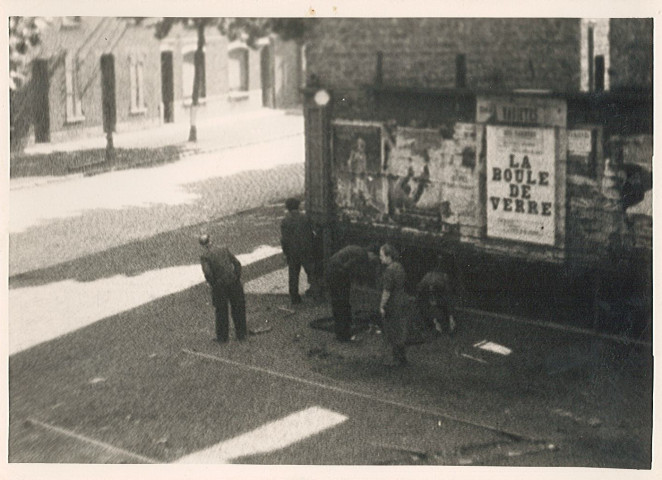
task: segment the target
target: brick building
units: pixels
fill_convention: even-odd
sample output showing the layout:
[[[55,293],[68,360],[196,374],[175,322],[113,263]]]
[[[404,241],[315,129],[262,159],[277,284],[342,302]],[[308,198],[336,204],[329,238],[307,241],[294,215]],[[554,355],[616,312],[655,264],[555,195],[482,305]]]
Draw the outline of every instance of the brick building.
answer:
[[[147,127],[165,122],[188,122],[194,71],[193,59],[198,40],[195,30],[177,25],[164,40],[158,40],[154,34],[155,19],[147,19],[140,23],[116,17],[60,17],[52,19],[31,62],[31,79],[26,88],[12,93],[12,145],[23,136],[29,142],[54,142],[81,136],[102,135],[106,123],[110,122],[116,131]],[[290,108],[300,103],[298,91],[301,85],[300,49],[295,42],[284,42],[276,37],[262,39],[254,49],[241,42],[230,42],[214,27],[207,27],[204,51],[204,67],[199,116],[216,116],[237,109],[262,108]]]
[[[302,83],[300,72],[300,50],[296,42],[285,42],[276,37],[260,39],[256,48],[250,48],[243,42],[230,40],[221,34],[215,26],[207,26],[205,33],[204,61],[205,65],[201,93],[202,115],[216,115],[218,111],[264,107],[275,108],[288,108],[300,104],[298,90]],[[197,36],[195,30],[176,25],[160,45],[161,65],[165,121],[179,120],[188,117],[188,107],[191,101],[194,71],[194,53],[197,47]],[[172,102],[172,110],[167,104],[169,98]]]
[[[346,18],[342,19],[322,19],[311,23],[306,44],[306,67],[309,74],[314,74],[324,86],[342,94],[333,106],[359,116],[373,99],[362,86],[379,86],[427,89],[462,89],[468,91],[502,91],[529,90],[571,93],[609,91],[613,85],[620,88],[629,87],[652,88],[652,21],[648,19],[498,18],[405,18],[387,19]]]
[[[327,18],[311,21],[306,31],[305,67],[310,89],[306,88],[306,210],[324,231],[327,254],[335,243],[387,238],[413,250],[430,249],[558,263],[571,271],[618,266],[627,257],[640,277],[650,273],[652,156],[652,19],[506,18]],[[518,186],[494,172],[529,165],[534,151],[539,159],[537,170],[554,177],[554,186],[542,189],[538,201],[525,211]],[[508,197],[518,198],[520,207],[511,207]]]

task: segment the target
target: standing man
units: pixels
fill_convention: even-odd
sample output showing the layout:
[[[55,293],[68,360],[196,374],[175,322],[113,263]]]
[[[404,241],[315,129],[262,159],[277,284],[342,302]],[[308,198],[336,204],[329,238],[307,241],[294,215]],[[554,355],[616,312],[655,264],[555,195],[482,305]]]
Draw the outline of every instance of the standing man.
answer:
[[[245,299],[243,287],[241,281],[241,265],[237,258],[231,253],[227,247],[216,246],[212,244],[211,238],[206,233],[199,237],[199,243],[205,250],[200,259],[203,272],[206,279],[211,288],[212,299],[215,310],[216,341],[220,343],[227,342],[229,337],[228,302],[230,306],[236,338],[241,341],[245,340],[247,334],[245,311]]]
[[[288,263],[289,285],[290,300],[293,305],[302,303],[299,293],[299,277],[302,266],[305,270],[310,286],[308,293],[317,299],[322,293],[314,259],[314,235],[312,227],[308,218],[300,213],[299,209],[300,201],[295,198],[288,198],[285,203],[287,212],[281,223],[281,241],[282,249]]]
[[[377,257],[364,248],[356,245],[350,245],[343,248],[330,257],[327,267],[327,281],[331,298],[331,304],[334,320],[336,339],[342,342],[350,342],[352,335],[351,331],[352,317],[350,300],[351,284],[352,280],[367,280],[375,272],[374,261]]]

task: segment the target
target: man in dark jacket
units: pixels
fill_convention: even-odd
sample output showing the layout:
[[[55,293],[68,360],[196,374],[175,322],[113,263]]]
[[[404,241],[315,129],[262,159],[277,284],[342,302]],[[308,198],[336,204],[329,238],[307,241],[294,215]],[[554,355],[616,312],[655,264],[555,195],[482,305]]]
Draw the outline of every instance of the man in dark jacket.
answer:
[[[455,310],[455,297],[449,275],[441,269],[441,260],[436,269],[426,273],[417,286],[417,304],[426,326],[429,330],[445,331],[450,334],[454,333],[456,327],[456,323],[454,318]]]
[[[310,286],[308,293],[317,299],[321,294],[321,288],[314,259],[314,233],[308,218],[299,211],[300,201],[295,198],[288,198],[285,203],[287,212],[281,223],[281,245],[288,264],[289,283],[288,287],[291,303],[296,304],[302,303],[299,293],[299,277],[302,266],[305,270]]]
[[[334,320],[336,338],[340,341],[347,342],[351,340],[352,335],[351,331],[352,317],[350,300],[351,282],[356,280],[367,281],[374,275],[377,263],[377,257],[366,249],[356,245],[350,245],[343,248],[330,257],[327,266],[327,282],[330,292],[332,312]]]
[[[231,309],[236,337],[240,341],[245,339],[247,331],[246,323],[244,290],[241,281],[241,265],[237,258],[231,253],[227,247],[213,245],[209,235],[200,235],[199,242],[205,250],[200,259],[203,272],[206,279],[211,288],[212,299],[215,310],[215,318],[216,338],[217,342],[227,342],[229,337],[228,302]]]

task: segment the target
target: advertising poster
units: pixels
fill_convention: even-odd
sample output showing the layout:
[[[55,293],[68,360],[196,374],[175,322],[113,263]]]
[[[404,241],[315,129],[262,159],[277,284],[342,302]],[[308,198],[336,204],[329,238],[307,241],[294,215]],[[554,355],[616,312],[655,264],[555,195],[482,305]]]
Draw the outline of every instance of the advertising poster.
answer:
[[[388,194],[389,205],[392,213],[403,213],[407,212],[438,217],[440,213],[442,198],[441,192],[443,176],[443,166],[442,137],[437,130],[398,128],[396,134],[396,141],[390,155],[385,169],[389,179]]]
[[[593,147],[592,130],[588,129],[567,130],[568,138],[568,173],[594,178],[596,177],[595,154]]]
[[[479,178],[478,151],[482,138],[482,130],[474,124],[455,123],[453,140],[444,142],[451,145],[444,168],[444,177],[442,185],[443,199],[448,205],[447,214],[444,218],[445,223],[459,223],[471,225],[476,225],[479,221]]]
[[[489,237],[508,239],[547,245],[553,245],[555,237],[555,138],[553,129],[504,127],[491,126],[487,127],[487,233]]]
[[[382,146],[381,125],[336,121],[333,126],[333,147],[334,169],[336,181],[336,205],[346,214],[359,219],[379,219],[386,213],[387,209],[383,185],[384,179],[382,175]]]

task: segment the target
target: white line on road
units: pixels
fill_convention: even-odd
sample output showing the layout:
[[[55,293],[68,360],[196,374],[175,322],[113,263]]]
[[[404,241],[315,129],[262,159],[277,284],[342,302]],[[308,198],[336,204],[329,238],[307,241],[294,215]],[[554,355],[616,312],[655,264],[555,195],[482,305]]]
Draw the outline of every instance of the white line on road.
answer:
[[[338,413],[318,407],[311,407],[276,421],[268,423],[254,430],[217,444],[204,450],[183,457],[174,462],[191,464],[228,463],[234,459],[259,454],[267,453],[282,449],[335,426],[347,420],[349,418]]]
[[[131,452],[88,437],[71,431],[30,418],[28,422],[48,430],[82,442],[90,444],[117,455],[129,457],[142,463],[154,464],[159,462],[153,459],[140,455]]]
[[[10,355],[92,324],[100,320],[135,308],[168,295],[182,291],[204,282],[201,267],[197,265],[184,265],[144,272],[135,276],[118,275],[89,282],[81,282],[69,279],[65,281],[31,287],[9,289],[9,351]],[[243,266],[277,255],[282,251],[279,247],[262,245],[250,253],[236,255]]]
[[[183,348],[182,352],[192,355],[244,369],[259,372],[311,386],[341,393],[392,406],[424,414],[444,418],[459,423],[481,428],[518,439],[530,441],[538,441],[537,439],[521,434],[460,418],[435,410],[408,404],[365,393],[355,391],[302,378],[276,371],[256,366],[244,364],[216,356]]]
[[[470,355],[463,353],[461,353],[460,356],[476,361],[480,363],[487,364],[488,362],[482,359],[474,357]]]

